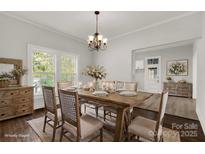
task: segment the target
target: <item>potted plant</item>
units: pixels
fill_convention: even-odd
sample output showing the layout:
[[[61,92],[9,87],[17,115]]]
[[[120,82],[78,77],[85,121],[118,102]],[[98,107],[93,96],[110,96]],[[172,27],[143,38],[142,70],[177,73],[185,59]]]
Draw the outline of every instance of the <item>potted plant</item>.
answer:
[[[99,85],[98,81],[104,79],[102,78],[106,78],[107,72],[106,74],[105,70],[103,66],[96,65],[98,66],[87,66],[84,72],[83,73],[83,74],[91,77],[95,79],[95,90],[98,90],[99,89]]]
[[[10,78],[11,78],[11,75],[8,73],[3,72],[3,73],[0,74],[0,88],[4,88],[8,87]]]
[[[26,75],[24,74],[28,71],[25,69],[20,68],[17,68],[13,69],[10,73],[12,77],[10,81],[10,84],[13,85],[19,84],[20,86],[21,82],[20,80],[23,75]]]
[[[14,69],[10,72],[8,73],[4,72],[0,74],[0,88],[4,88],[9,86],[7,85],[18,85],[22,84],[20,82],[21,77],[28,71],[25,69],[20,68],[16,68]]]

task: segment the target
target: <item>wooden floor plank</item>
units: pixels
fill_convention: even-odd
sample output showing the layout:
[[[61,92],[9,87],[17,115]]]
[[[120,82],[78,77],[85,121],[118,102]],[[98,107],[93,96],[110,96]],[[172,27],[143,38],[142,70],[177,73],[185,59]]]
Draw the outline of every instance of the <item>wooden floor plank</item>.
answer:
[[[167,107],[166,109],[166,113],[171,115],[178,116],[185,118],[196,120],[198,120],[198,118],[196,112],[196,102],[194,99],[179,97],[169,96]],[[160,98],[160,94],[155,94],[152,96],[143,103],[136,106],[137,107],[139,108],[148,110],[153,111],[158,111],[159,109]]]

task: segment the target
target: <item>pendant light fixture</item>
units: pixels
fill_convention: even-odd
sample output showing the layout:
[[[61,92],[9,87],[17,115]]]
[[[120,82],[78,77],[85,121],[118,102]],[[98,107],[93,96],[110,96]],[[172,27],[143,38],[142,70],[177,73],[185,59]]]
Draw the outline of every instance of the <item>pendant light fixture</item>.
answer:
[[[95,31],[94,35],[92,35],[88,36],[88,48],[92,51],[97,50],[95,51],[104,50],[107,48],[107,38],[103,38],[103,34],[102,36],[99,32],[99,30],[98,17],[100,13],[99,11],[95,11],[96,19],[96,33]]]

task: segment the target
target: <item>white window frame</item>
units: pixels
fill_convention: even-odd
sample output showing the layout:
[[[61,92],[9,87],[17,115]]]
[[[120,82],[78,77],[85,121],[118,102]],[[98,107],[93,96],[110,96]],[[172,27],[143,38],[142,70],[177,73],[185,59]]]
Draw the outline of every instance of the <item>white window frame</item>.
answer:
[[[78,65],[79,61],[79,55],[75,54],[74,54],[71,52],[66,52],[61,50],[53,49],[36,45],[30,44],[28,44],[27,49],[27,58],[28,74],[28,83],[29,85],[33,85],[33,80],[32,73],[33,75],[32,68],[32,62],[33,52],[36,51],[42,51],[52,55],[54,55],[56,56],[55,61],[55,77],[54,75],[55,82],[58,81],[60,81],[60,77],[61,73],[60,74],[60,69],[58,69],[56,68],[61,66],[60,63],[60,56],[65,55],[69,56],[73,56],[76,57],[76,81],[78,81],[79,77],[79,69]]]

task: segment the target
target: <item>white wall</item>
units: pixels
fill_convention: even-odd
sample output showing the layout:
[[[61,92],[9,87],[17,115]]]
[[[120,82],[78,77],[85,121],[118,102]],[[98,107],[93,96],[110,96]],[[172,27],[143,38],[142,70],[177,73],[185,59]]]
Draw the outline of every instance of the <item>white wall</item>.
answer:
[[[106,67],[108,74],[107,79],[126,80],[131,80],[132,75],[131,74],[131,51],[135,49],[145,48],[160,45],[181,41],[186,40],[197,38],[201,36],[201,23],[200,25],[201,14],[197,13],[189,16],[166,23],[160,25],[152,28],[137,32],[109,42],[107,50],[95,54],[95,63]]]
[[[135,64],[136,60],[145,60],[146,57],[155,57],[160,56],[161,58],[161,72],[160,76],[162,84],[164,83],[162,82],[166,82],[167,72],[167,63],[168,61],[177,60],[182,60],[187,59],[188,61],[188,75],[186,76],[171,76],[172,80],[176,82],[180,80],[185,80],[188,82],[193,83],[193,45],[188,44],[188,45],[179,46],[175,47],[171,47],[167,48],[154,50],[143,52],[139,52],[137,51],[133,52],[133,61],[132,68],[134,73],[133,74],[133,81],[137,81],[138,83],[138,88],[142,90],[144,90],[144,82],[145,74],[144,70],[139,71],[135,69]],[[163,88],[163,87],[164,86],[160,87]]]
[[[21,59],[23,60],[23,65],[27,67],[27,44],[29,43],[31,44],[49,48],[73,53],[79,55],[79,72],[81,72],[84,67],[89,64],[92,64],[92,53],[91,53],[87,50],[87,46],[67,37],[61,35],[29,24],[19,21],[15,19],[2,14],[0,14],[0,57],[12,58]],[[80,77],[79,79],[82,80],[86,78],[82,76],[81,77],[81,73],[79,73]],[[24,79],[24,83],[27,83],[26,79],[28,78],[25,75]]]
[[[198,40],[195,45],[196,50],[197,54],[197,88],[197,97],[196,108],[197,114],[201,123],[202,127],[205,133],[205,13],[203,13],[202,20],[202,39]]]
[[[195,100],[197,96],[197,47],[195,43],[193,46],[193,96],[192,96]]]

